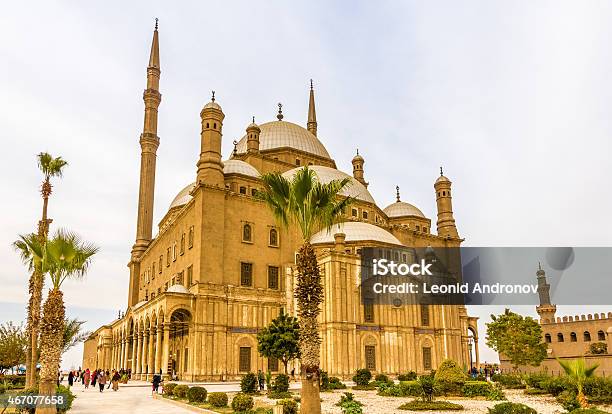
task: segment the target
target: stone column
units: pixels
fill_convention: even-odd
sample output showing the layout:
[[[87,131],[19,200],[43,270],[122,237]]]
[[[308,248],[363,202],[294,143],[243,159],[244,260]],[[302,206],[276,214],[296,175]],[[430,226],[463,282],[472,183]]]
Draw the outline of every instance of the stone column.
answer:
[[[154,338],[154,333],[155,331],[153,326],[152,326],[149,331],[149,346],[147,356],[148,354],[147,363],[147,374],[151,374],[154,373],[154,347],[155,343]]]
[[[136,364],[137,346],[138,334],[134,329],[132,337],[132,352],[131,369],[132,377],[136,372]]]
[[[143,338],[141,356],[141,371],[140,371],[143,375],[144,376],[147,372],[148,350],[148,348],[149,330],[145,330],[143,333]]]
[[[161,365],[162,372],[166,377],[168,374],[168,370],[170,339],[170,328],[169,323],[164,323],[163,329],[164,333],[162,358]]]
[[[126,338],[122,335],[121,342],[121,347],[120,364],[120,368],[126,369],[127,367],[127,363],[126,359],[127,353],[127,347]]]
[[[162,355],[162,339],[163,333],[162,324],[158,322],[157,328],[155,354],[154,373],[158,373],[161,369]]]
[[[139,374],[141,373],[142,349],[142,332],[138,332],[137,336],[136,351],[136,358],[135,365],[136,373]]]

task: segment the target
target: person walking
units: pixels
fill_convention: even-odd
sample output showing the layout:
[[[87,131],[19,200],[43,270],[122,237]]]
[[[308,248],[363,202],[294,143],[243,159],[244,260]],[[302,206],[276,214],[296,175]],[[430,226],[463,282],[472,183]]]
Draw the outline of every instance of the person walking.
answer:
[[[107,389],[110,389],[112,381],[111,380],[112,377],[111,376],[109,370],[106,370],[106,377],[108,384]]]
[[[114,391],[117,391],[119,387],[119,382],[121,377],[119,373],[120,372],[115,371],[111,379],[113,392]]]
[[[98,375],[98,371],[97,369],[93,371],[92,378],[92,383],[91,383],[94,388],[95,388]]]
[[[158,393],[160,382],[161,384],[162,380],[161,369],[159,373],[160,374],[156,374],[153,376],[152,383],[152,393]]]
[[[84,389],[88,389],[90,384],[91,378],[91,374],[89,368],[87,368],[84,374],[83,378],[85,387]]]
[[[101,391],[102,393],[106,384],[107,378],[105,372],[106,371],[100,370],[100,372],[98,376],[98,381],[100,393]]]
[[[258,370],[257,377],[259,385],[260,391],[263,391],[264,389],[265,379],[263,374],[261,370]]]
[[[292,381],[295,381],[295,368],[292,368],[291,373]]]
[[[68,375],[68,388],[71,388],[73,386],[74,380],[74,371],[71,370]]]

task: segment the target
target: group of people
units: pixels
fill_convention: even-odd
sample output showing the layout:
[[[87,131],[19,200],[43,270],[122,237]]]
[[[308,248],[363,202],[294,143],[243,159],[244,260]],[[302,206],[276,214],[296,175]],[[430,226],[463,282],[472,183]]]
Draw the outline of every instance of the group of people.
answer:
[[[482,365],[480,368],[472,367],[470,371],[470,374],[473,379],[475,379],[479,376],[484,376],[487,381],[489,381],[493,375],[501,373],[500,372],[500,370],[498,366],[492,366],[486,365],[483,369]]]
[[[129,376],[129,372],[122,370],[111,370],[113,371],[98,369],[91,371],[88,368],[84,370],[71,370],[68,375],[68,386],[71,387],[76,383],[80,382],[83,386],[83,391],[89,388],[90,384],[95,389],[97,383],[100,392],[104,392],[105,386],[107,390],[112,387],[113,391],[117,391],[119,387],[119,382],[124,375]],[[62,377],[60,381],[64,378]]]

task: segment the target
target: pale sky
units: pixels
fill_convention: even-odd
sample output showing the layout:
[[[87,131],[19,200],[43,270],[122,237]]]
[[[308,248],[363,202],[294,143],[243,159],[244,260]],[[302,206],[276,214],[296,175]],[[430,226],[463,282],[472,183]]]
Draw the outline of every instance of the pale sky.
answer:
[[[612,222],[604,216],[612,210],[612,194],[609,190],[612,125],[609,114],[612,102],[611,2],[579,2],[453,1],[376,1],[158,2],[107,1],[94,7],[88,2],[4,3],[0,17],[0,139],[5,157],[0,166],[0,261],[0,321],[24,319],[28,276],[10,245],[18,234],[33,231],[40,215],[39,175],[34,154],[46,150],[70,162],[61,181],[56,180],[49,211],[53,229],[66,226],[102,248],[85,280],[64,284],[69,314],[86,319],[92,330],[126,307],[129,251],[134,241],[143,107],[142,97],[154,18],[160,18],[161,102],[154,223],[158,223],[178,190],[194,180],[199,147],[199,112],[214,88],[225,113],[223,148],[226,159],[254,114],[258,122],[273,121],[279,101],[287,120],[306,125],[309,78],[315,81],[319,137],[342,171],[351,172],[350,161],[357,147],[366,160],[365,175],[379,207],[394,202],[395,186],[400,185],[403,200],[413,203],[435,222],[434,182],[441,164],[453,182],[455,220],[467,246],[611,246]],[[481,317],[480,334],[483,347],[487,314],[504,310],[472,307],[469,313]],[[607,311],[611,308],[560,307],[559,314]],[[64,357],[64,366],[80,365],[80,347]],[[495,360],[495,353],[483,349],[482,360]]]

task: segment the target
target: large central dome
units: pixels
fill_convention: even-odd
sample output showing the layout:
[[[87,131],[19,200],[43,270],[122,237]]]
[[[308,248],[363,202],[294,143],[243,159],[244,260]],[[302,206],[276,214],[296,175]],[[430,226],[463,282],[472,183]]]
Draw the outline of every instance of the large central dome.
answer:
[[[263,151],[272,149],[288,147],[329,159],[331,158],[322,143],[310,132],[306,129],[296,124],[285,121],[274,121],[259,125],[261,132],[259,138],[259,150]],[[236,148],[238,153],[245,153],[247,150],[247,136],[245,135],[239,141]]]

